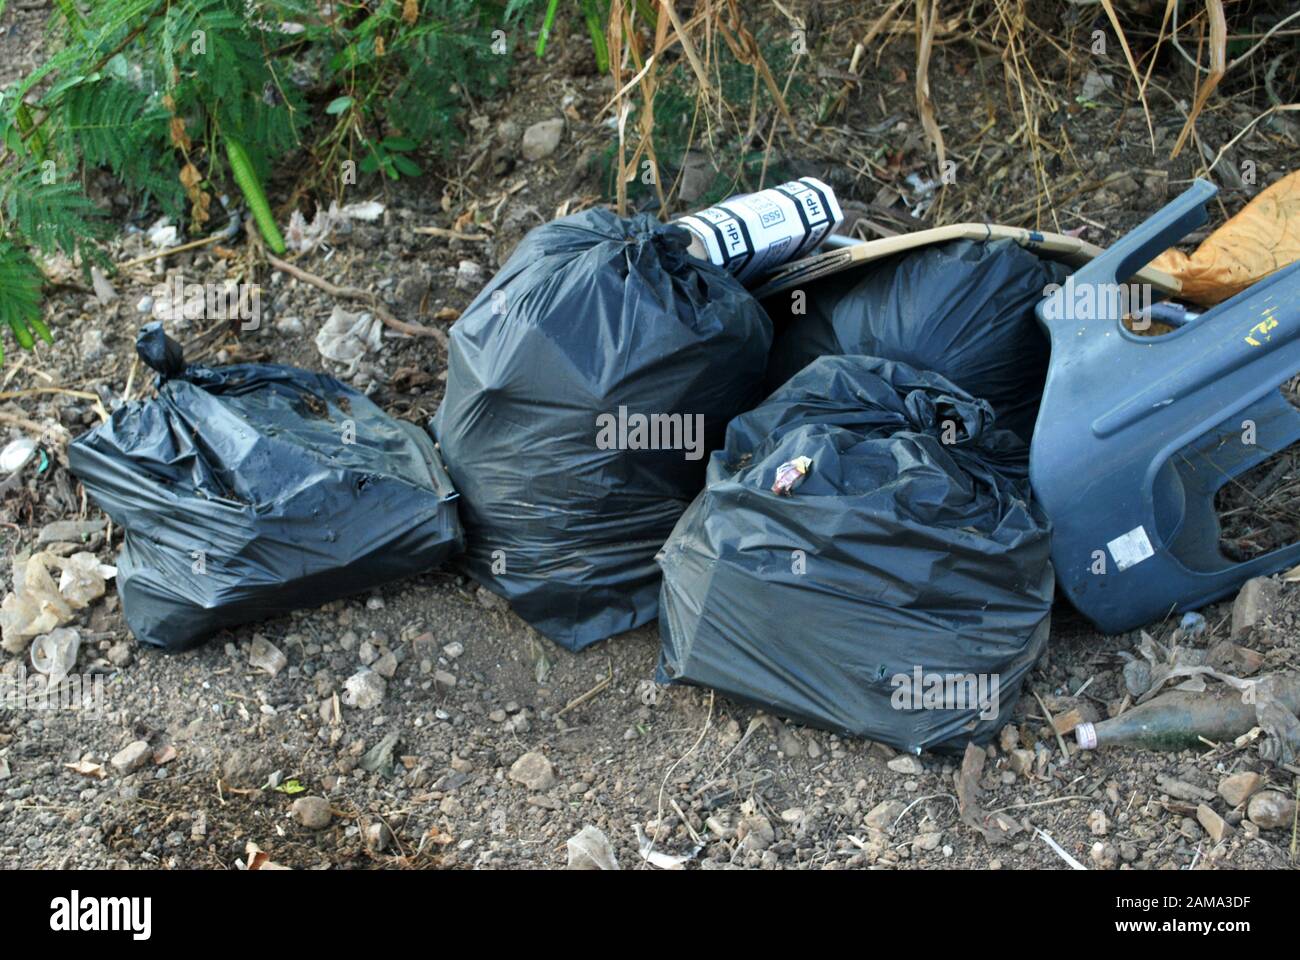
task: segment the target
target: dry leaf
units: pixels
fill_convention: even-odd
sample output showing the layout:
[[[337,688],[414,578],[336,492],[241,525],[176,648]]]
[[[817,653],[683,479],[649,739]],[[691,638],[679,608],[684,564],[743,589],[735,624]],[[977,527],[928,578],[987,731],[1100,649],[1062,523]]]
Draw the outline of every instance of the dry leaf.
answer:
[[[185,130],[185,122],[182,117],[172,116],[170,122],[170,133],[171,143],[184,151],[188,151],[192,145],[191,141]]]
[[[103,765],[84,760],[81,760],[74,763],[65,763],[65,767],[81,775],[93,777],[102,779],[107,775]]]
[[[402,16],[403,21],[408,25],[413,24],[417,21],[419,14],[419,4],[418,0],[404,0]]]
[[[447,834],[441,833],[436,826],[431,826],[426,835],[429,841],[440,846],[445,846],[454,842],[454,838]]]

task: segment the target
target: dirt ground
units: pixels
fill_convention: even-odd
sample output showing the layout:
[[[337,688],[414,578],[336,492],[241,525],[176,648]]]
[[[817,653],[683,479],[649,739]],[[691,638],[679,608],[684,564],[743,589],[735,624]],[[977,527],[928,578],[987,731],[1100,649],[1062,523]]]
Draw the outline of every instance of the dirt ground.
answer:
[[[1015,835],[994,846],[958,819],[953,757],[898,758],[888,747],[788,723],[702,689],[654,686],[657,627],[640,628],[576,655],[556,647],[453,568],[220,635],[194,652],[171,656],[137,645],[124,626],[113,590],[74,620],[84,639],[79,668],[105,671],[105,711],[0,709],[0,864],[28,867],[233,868],[254,843],[276,863],[295,868],[504,868],[564,866],[566,840],[589,824],[606,833],[623,868],[645,868],[638,837],[692,869],[767,868],[1067,869],[1042,833],[1091,869],[1294,868],[1292,828],[1259,829],[1214,792],[1226,775],[1255,770],[1269,787],[1294,797],[1300,768],[1260,760],[1252,743],[1165,754],[1123,746],[1085,753],[1052,734],[1038,702],[1027,691],[1017,708],[1014,735],[988,747],[982,804],[1015,820]],[[1059,104],[1031,139],[996,55],[955,40],[935,52],[930,87],[957,177],[929,216],[1071,229],[1104,246],[1180,190],[1269,103],[1253,74],[1213,104],[1178,160],[1167,159],[1191,97],[1190,67],[1157,70],[1149,89],[1156,150],[1119,52],[1091,63],[1099,78],[1079,102],[1086,72],[1056,56],[1037,65]],[[561,36],[544,64],[519,55],[508,99],[476,103],[452,160],[427,177],[350,196],[384,203],[380,221],[356,224],[298,263],[329,281],[377,291],[401,318],[437,326],[469,303],[479,284],[456,283],[472,260],[485,280],[529,228],[606,196],[595,162],[612,134],[598,113],[612,93],[608,79],[592,75],[580,36]],[[9,354],[0,391],[67,389],[97,394],[106,406],[148,392],[143,371],[131,363],[142,298],[176,272],[192,283],[251,277],[263,285],[261,328],[240,333],[202,322],[172,330],[193,361],[265,360],[327,370],[313,337],[338,303],[316,288],[265,268],[242,241],[133,266],[114,279],[118,299],[103,305],[73,272],[49,298],[55,345]],[[805,115],[778,146],[789,169],[825,177],[862,217],[908,229],[903,177],[929,158],[913,98],[914,49],[910,33],[885,45],[837,115],[818,127]],[[1055,715],[1075,707],[1105,718],[1125,699],[1124,663],[1137,654],[1138,633],[1102,637],[1060,599],[1049,652],[1029,682]],[[59,462],[2,486],[0,588],[12,589],[12,566],[55,520],[104,520]],[[437,410],[446,360],[437,341],[391,336],[352,380],[394,416],[422,423]],[[1231,146],[1210,177],[1222,186],[1215,224],[1295,164],[1296,127],[1262,124]],[[867,19],[846,4],[788,4],[810,20],[820,91],[838,93]],[[1300,587],[1285,583],[1267,621],[1250,636],[1265,671],[1298,668]],[[12,3],[0,20],[0,86],[38,61],[44,9]],[[0,410],[77,434],[99,421],[88,397],[40,392],[0,401]],[[348,676],[391,653],[395,668],[380,706],[334,709]],[[110,251],[119,263],[151,250],[141,233],[157,215],[129,209],[107,184],[101,193],[124,227]],[[535,163],[519,156],[522,129],[563,112],[569,119],[558,151]],[[329,826],[310,830],[294,812],[291,780],[329,803]],[[98,528],[54,551],[88,550],[112,564],[122,531]],[[416,227],[452,228],[475,203],[486,242],[417,234]],[[272,677],[248,663],[255,634],[277,645],[288,665]],[[1230,602],[1204,610],[1210,629],[1189,645],[1203,650],[1228,637]],[[535,790],[511,778],[512,765],[531,752],[546,757]],[[141,766],[122,772],[109,759],[137,740],[149,746]],[[1230,826],[1217,842],[1196,817],[1204,801]],[[391,769],[367,751],[395,734]],[[1033,750],[1032,768],[1017,773],[1008,748]],[[1085,18],[1058,42],[1083,44],[1092,26]],[[268,192],[287,198],[294,184],[284,172]],[[1255,184],[1241,182],[1242,161],[1254,161]],[[1167,642],[1173,619],[1149,631]],[[3,655],[10,676],[24,661]]]

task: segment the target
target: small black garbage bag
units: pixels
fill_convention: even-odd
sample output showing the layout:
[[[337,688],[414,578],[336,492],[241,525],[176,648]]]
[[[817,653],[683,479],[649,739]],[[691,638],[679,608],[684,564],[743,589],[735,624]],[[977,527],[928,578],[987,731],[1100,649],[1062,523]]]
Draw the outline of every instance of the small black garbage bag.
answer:
[[[874,357],[822,357],[728,428],[726,446],[711,457],[706,488],[684,514],[657,559],[663,571],[659,680],[703,685],[819,727],[881,741],[901,750],[953,749],[989,739],[1006,721],[1025,675],[1046,646],[1054,585],[1048,522],[1030,499],[1021,443],[1011,432],[994,429],[991,408],[935,374]],[[789,484],[796,458],[811,460],[801,481]]]
[[[464,545],[452,486],[430,437],[418,427],[391,418],[360,393],[326,375],[280,365],[185,366],[180,346],[166,336],[160,323],[150,323],[139,334],[136,352],[159,376],[157,399],[125,404],[107,422],[78,438],[69,448],[70,467],[92,497],[125,531],[117,578],[125,619],[138,640],[174,651],[191,648],[219,629],[314,606],[437,566]]]
[[[689,233],[644,215],[627,220],[594,208],[535,228],[452,328],[445,396],[434,429],[457,489],[468,542],[465,567],[475,579],[510,602],[515,611],[550,639],[576,650],[656,618],[660,574],[652,558],[703,483],[708,451],[719,445],[729,419],[761,400],[772,324],[755,299],[724,270],[685,255]]]
[[[1030,442],[1049,362],[1049,344],[1033,313],[1047,285],[1062,282],[1069,270],[1005,239],[988,242],[961,240],[922,248],[820,280],[797,292],[788,291],[764,301],[779,326],[767,380],[773,390],[820,355],[860,354],[881,357],[939,373],[975,397],[990,401],[1002,426]]]

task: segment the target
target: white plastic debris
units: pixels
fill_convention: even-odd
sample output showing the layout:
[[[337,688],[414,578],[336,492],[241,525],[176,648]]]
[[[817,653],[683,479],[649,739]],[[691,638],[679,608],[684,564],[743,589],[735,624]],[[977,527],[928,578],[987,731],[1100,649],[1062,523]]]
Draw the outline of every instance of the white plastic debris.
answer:
[[[620,869],[609,840],[603,832],[594,826],[588,825],[568,840],[566,845],[568,858],[567,870],[616,870]]]
[[[327,240],[337,230],[349,230],[352,221],[373,222],[381,216],[385,209],[384,205],[375,200],[346,204],[340,208],[336,202],[331,202],[329,208],[324,210],[318,206],[310,225],[300,212],[295,210],[291,216],[285,232],[286,247],[297,252],[309,252]]]
[[[170,220],[164,217],[152,224],[146,234],[149,243],[158,249],[165,249],[174,246],[178,243],[179,235],[177,227],[171,224]]]
[[[93,554],[82,552],[65,559],[42,551],[34,555],[24,564],[13,567],[14,590],[5,597],[0,607],[0,648],[10,653],[22,653],[32,638],[49,633],[69,621],[75,612],[106,593],[106,581],[116,575],[115,567],[100,564]],[[50,573],[52,566],[62,571],[57,586]]]
[[[80,644],[80,634],[75,628],[61,627],[34,638],[30,650],[30,658],[33,668],[48,677],[48,682],[51,687],[57,686],[72,672],[76,665]]]
[[[378,352],[382,345],[382,321],[367,312],[353,313],[336,306],[327,320],[315,337],[315,344],[324,359],[346,366],[346,376],[351,376],[356,373],[361,359],[368,353]]]
[[[98,267],[91,267],[91,273],[92,283],[96,298],[100,305],[107,305],[118,299],[119,295],[112,284]]]

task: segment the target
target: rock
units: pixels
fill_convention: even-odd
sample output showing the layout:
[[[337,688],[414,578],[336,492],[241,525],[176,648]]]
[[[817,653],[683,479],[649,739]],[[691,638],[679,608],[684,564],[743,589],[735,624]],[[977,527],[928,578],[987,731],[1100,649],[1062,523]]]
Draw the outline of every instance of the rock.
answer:
[[[1218,784],[1218,793],[1230,806],[1235,808],[1246,801],[1259,790],[1263,783],[1263,779],[1258,773],[1250,772],[1244,772],[1227,776]]]
[[[276,646],[259,634],[255,634],[250,645],[249,662],[254,668],[262,670],[271,676],[275,676],[288,664],[287,657]]]
[[[126,641],[118,641],[111,646],[107,653],[107,658],[111,664],[119,668],[124,668],[130,665],[133,659],[133,650],[131,645]]]
[[[1263,829],[1291,828],[1296,817],[1296,801],[1279,791],[1266,790],[1255,794],[1250,798],[1247,811],[1250,821]]]
[[[1035,766],[1036,755],[1033,750],[1020,748],[1012,750],[1009,756],[1009,764],[1012,771],[1021,776],[1028,776]]]
[[[876,805],[865,815],[864,822],[867,827],[884,832],[888,832],[892,830],[894,823],[906,808],[906,804],[896,800],[887,800]]]
[[[131,743],[114,755],[109,763],[121,774],[129,774],[136,771],[144,765],[150,755],[148,743],[143,740],[138,740]]]
[[[386,679],[392,679],[397,671],[398,663],[395,655],[391,651],[387,651],[372,664],[372,669]]]
[[[362,668],[345,681],[342,699],[344,704],[364,710],[372,709],[382,703],[386,694],[386,682],[380,675],[367,668]]]
[[[328,801],[320,797],[312,796],[306,796],[295,799],[290,810],[303,827],[314,830],[320,830],[329,826],[332,821],[332,813]]]
[[[388,734],[361,758],[359,766],[366,771],[379,774],[385,777],[392,777],[394,770],[393,754],[399,738],[398,733],[394,732]]]
[[[478,601],[484,608],[492,610],[505,610],[508,606],[505,600],[484,587],[480,586],[476,592],[476,597]]]
[[[548,789],[555,784],[554,768],[551,763],[543,754],[534,751],[526,753],[517,759],[511,767],[509,773],[510,779],[535,792]]]
[[[910,776],[916,776],[924,773],[924,767],[921,761],[915,756],[904,754],[890,759],[886,765],[891,771]]]
[[[498,139],[504,144],[513,145],[521,136],[521,129],[518,123],[511,119],[506,119],[499,122],[496,129]]]
[[[414,313],[418,311],[425,297],[430,291],[429,277],[416,273],[402,278],[398,283],[394,292],[394,298],[398,306],[408,313]]]
[[[117,300],[119,295],[111,283],[104,274],[99,267],[91,267],[91,274],[92,286],[99,305],[106,306]]]
[[[761,852],[771,846],[775,839],[775,832],[769,818],[759,815],[742,818],[738,825],[736,834],[744,849]]]
[[[555,118],[531,124],[524,132],[521,143],[521,151],[525,159],[535,162],[551,155],[558,149],[564,130],[564,118]]]
[[[457,659],[464,654],[464,645],[458,641],[453,641],[442,648],[443,654],[450,659]]]
[[[1127,692],[1134,697],[1139,697],[1146,693],[1151,684],[1151,665],[1145,660],[1131,660],[1124,665],[1123,676]]]
[[[1111,89],[1113,81],[1109,75],[1099,73],[1093,70],[1088,70],[1085,75],[1079,96],[1083,101],[1094,102],[1098,101],[1100,97]]]
[[[106,525],[106,520],[81,521],[77,520],[62,520],[47,524],[41,528],[37,542],[38,546],[58,542],[81,543],[95,533],[102,531]]]
[[[1017,727],[1013,724],[1008,724],[1000,730],[999,743],[1003,752],[1010,754],[1014,750],[1020,745],[1020,733]]]
[[[274,329],[282,333],[292,336],[299,336],[305,334],[305,327],[302,320],[296,316],[289,315],[277,319],[274,323]]]
[[[83,363],[90,364],[103,360],[108,355],[108,349],[105,343],[104,334],[102,330],[92,328],[86,330],[80,338],[79,344]]]
[[[384,822],[374,822],[367,826],[365,835],[367,848],[373,853],[381,853],[388,848],[392,840],[392,833]]]
[[[1103,836],[1107,834],[1109,829],[1109,823],[1104,811],[1100,809],[1094,809],[1088,815],[1087,820],[1087,824],[1092,834],[1098,836]]]
[[[1237,641],[1247,636],[1271,614],[1277,603],[1280,593],[1279,584],[1267,578],[1259,577],[1247,581],[1239,592],[1233,606],[1231,624],[1231,640]]]
[[[379,655],[377,650],[371,642],[368,640],[362,642],[358,648],[358,660],[365,666],[370,666],[375,662]]]
[[[229,785],[242,788],[260,788],[266,783],[272,770],[271,762],[264,752],[250,747],[240,747],[233,751],[225,760],[222,766],[222,780]]]
[[[1200,803],[1197,809],[1197,819],[1215,843],[1221,842],[1225,835],[1229,833],[1231,829],[1224,819],[1205,803]]]
[[[481,285],[483,277],[483,270],[476,262],[468,260],[460,260],[456,271],[455,284],[457,289],[472,291]]]
[[[457,683],[457,679],[455,675],[445,670],[435,670],[433,676],[434,682],[437,687],[443,690],[449,690],[455,687]]]
[[[1237,677],[1251,676],[1258,671],[1264,662],[1264,656],[1257,651],[1226,640],[1213,645],[1206,655],[1206,663],[1210,666]]]
[[[929,852],[939,848],[942,842],[943,834],[940,830],[939,832],[923,833],[917,835],[912,842],[913,849],[916,850]]]
[[[684,203],[693,203],[708,192],[718,174],[705,151],[692,150],[687,152],[684,159],[679,188],[679,199]]]
[[[777,744],[779,752],[787,757],[792,758],[802,757],[805,752],[803,742],[796,733],[783,723],[777,731]]]
[[[1118,857],[1118,852],[1114,846],[1097,840],[1090,850],[1090,856],[1099,869],[1113,869],[1116,865]]]
[[[1163,775],[1157,775],[1157,784],[1162,791],[1175,799],[1196,802],[1208,802],[1213,800],[1215,796],[1213,792],[1193,784]]]
[[[728,819],[725,814],[716,814],[705,819],[705,827],[713,834],[721,840],[726,840],[735,835],[735,830]]]

